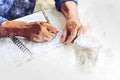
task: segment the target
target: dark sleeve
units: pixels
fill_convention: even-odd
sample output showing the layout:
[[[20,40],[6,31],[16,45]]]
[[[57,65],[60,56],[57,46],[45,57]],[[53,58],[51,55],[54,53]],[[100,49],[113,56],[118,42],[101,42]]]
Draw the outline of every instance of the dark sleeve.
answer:
[[[60,11],[62,10],[60,8],[63,3],[67,1],[73,1],[77,4],[78,4],[78,0],[55,0],[55,5],[57,10]]]

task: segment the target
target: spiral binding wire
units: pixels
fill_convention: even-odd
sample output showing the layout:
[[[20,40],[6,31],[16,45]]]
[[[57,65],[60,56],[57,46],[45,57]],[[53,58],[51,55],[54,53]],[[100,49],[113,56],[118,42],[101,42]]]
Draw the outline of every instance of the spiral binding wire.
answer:
[[[32,56],[33,53],[22,43],[19,39],[14,36],[15,37],[10,37],[14,44],[26,54]]]

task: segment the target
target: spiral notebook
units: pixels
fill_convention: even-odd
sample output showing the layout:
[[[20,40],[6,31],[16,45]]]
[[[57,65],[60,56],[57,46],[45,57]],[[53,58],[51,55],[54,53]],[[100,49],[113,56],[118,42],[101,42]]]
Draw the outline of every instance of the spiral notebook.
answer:
[[[56,37],[56,38],[48,42],[38,43],[31,42],[21,37],[17,37],[5,38],[7,37],[3,38],[0,38],[0,63],[4,63],[11,64],[19,65],[25,63],[25,62],[30,60],[36,57],[37,56],[39,56],[43,54],[45,55],[45,52],[51,49],[53,49],[58,46],[59,46],[63,45],[59,42],[61,33],[62,33],[62,26],[64,26],[65,20],[65,19],[62,14],[56,11],[56,9],[50,9],[46,11],[51,24],[55,26],[59,31],[59,32]],[[44,16],[42,12],[36,12],[36,13],[29,15],[15,20],[18,21],[24,21],[28,22],[39,21],[46,21]]]

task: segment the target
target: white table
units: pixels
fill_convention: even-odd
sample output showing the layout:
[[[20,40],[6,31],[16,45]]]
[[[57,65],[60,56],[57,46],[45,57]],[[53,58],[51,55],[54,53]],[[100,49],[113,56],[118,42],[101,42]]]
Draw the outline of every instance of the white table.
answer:
[[[91,73],[83,73],[76,69],[75,64],[75,57],[73,47],[72,49],[71,45],[58,47],[42,55],[37,57],[31,61],[22,65],[19,67],[5,65],[4,63],[0,65],[0,79],[3,80],[120,80],[119,73],[120,75],[120,53],[119,55],[120,50],[120,46],[119,44],[120,38],[118,34],[119,34],[119,18],[120,16],[117,14],[120,14],[119,9],[119,1],[111,0],[81,0],[80,2],[80,6],[81,6],[79,10],[81,11],[80,14],[83,23],[86,18],[90,24],[90,26],[94,26],[97,30],[96,32],[99,33],[99,38],[100,36],[102,43],[103,41],[103,48],[104,48],[103,52],[99,55],[99,59],[97,63],[98,63],[95,69],[96,70]],[[55,12],[55,10],[50,11],[48,10],[47,14],[54,16],[48,16],[52,18],[49,19],[55,19],[51,17],[58,15]],[[61,20],[61,17],[59,17],[59,20],[64,22],[64,20]],[[52,13],[53,14],[48,14],[50,13]]]

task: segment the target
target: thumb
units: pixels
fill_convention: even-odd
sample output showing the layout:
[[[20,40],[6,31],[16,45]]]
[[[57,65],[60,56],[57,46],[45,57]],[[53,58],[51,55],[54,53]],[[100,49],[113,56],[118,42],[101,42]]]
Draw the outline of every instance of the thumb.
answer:
[[[64,43],[62,42],[65,42],[67,35],[67,31],[66,27],[65,27],[61,36],[60,41],[60,42]]]

